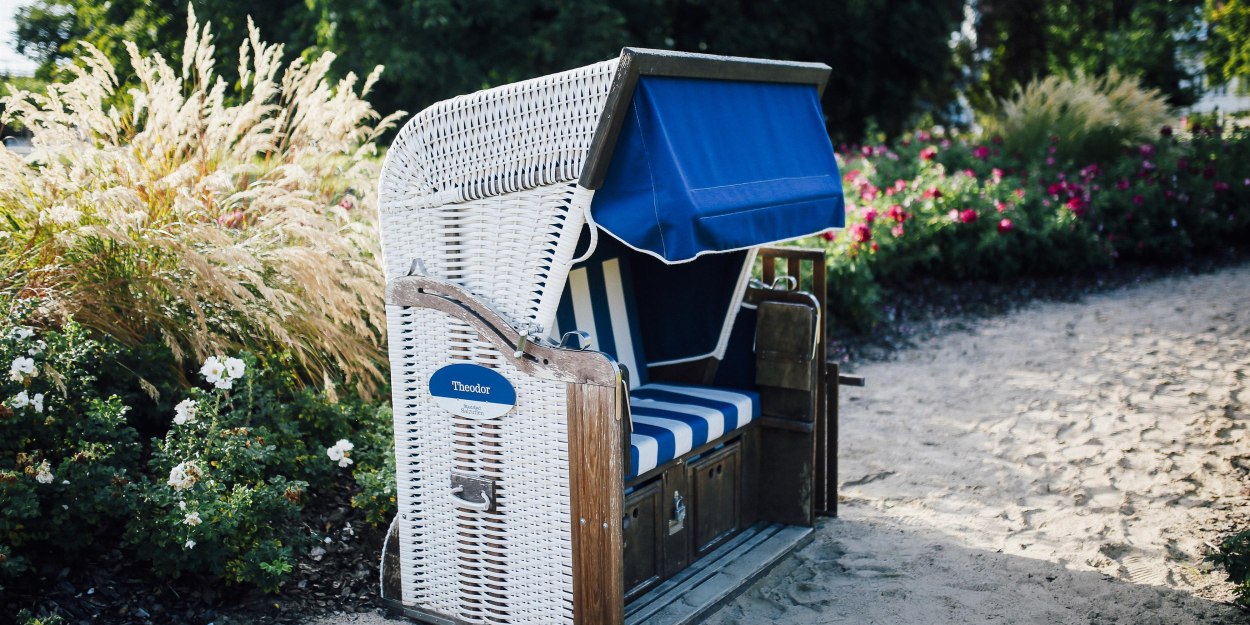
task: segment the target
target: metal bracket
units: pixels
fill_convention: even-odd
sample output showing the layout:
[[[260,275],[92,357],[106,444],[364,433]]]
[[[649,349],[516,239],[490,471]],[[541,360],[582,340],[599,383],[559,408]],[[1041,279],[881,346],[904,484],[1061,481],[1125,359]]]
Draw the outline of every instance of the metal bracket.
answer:
[[[687,510],[683,496],[678,491],[674,491],[674,503],[673,518],[668,521],[668,534],[673,535],[683,530],[687,514]]]
[[[482,512],[492,512],[495,508],[495,484],[492,479],[470,474],[452,472],[450,480],[451,486],[450,497],[456,506]]]

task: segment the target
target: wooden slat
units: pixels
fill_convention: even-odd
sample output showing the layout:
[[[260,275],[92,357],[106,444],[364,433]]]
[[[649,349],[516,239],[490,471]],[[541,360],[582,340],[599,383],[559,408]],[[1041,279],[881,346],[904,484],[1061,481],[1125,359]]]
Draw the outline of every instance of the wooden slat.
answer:
[[[570,384],[568,388],[570,482],[573,561],[574,622],[579,625],[619,625],[624,621],[623,538],[622,518],[623,510],[623,460],[619,425],[615,420],[619,414],[616,402],[624,400],[613,387]]]

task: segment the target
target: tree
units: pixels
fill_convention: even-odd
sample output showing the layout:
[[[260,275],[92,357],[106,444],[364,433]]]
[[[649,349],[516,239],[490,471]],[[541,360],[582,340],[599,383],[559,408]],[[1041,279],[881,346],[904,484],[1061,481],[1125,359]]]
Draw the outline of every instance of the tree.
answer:
[[[1209,24],[1209,37],[1206,58],[1208,77],[1217,83],[1227,82],[1237,78],[1243,78],[1242,89],[1250,89],[1250,66],[1250,3],[1245,0],[1207,0],[1204,15]]]
[[[1202,0],[974,0],[977,18],[975,41],[965,43],[960,56],[972,72],[969,98],[976,110],[990,110],[996,101],[1010,95],[1015,86],[1046,75],[1079,72],[1100,76],[1113,68],[1140,77],[1145,86],[1161,90],[1175,107],[1193,103],[1199,95],[1198,69],[1187,63],[1198,52]]]

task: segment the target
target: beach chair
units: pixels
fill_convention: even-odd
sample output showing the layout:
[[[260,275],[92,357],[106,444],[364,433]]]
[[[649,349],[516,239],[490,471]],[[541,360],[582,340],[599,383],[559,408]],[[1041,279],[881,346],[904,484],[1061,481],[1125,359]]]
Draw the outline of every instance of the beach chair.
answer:
[[[393,611],[425,623],[559,624],[684,623],[696,618],[766,570],[810,535],[817,515],[836,513],[836,371],[824,359],[824,258],[822,250],[762,247],[843,226],[843,192],[819,103],[828,66],[626,48],[618,59],[442,101],[404,125],[386,157],[379,188],[394,412],[398,510],[382,554],[382,599]]]

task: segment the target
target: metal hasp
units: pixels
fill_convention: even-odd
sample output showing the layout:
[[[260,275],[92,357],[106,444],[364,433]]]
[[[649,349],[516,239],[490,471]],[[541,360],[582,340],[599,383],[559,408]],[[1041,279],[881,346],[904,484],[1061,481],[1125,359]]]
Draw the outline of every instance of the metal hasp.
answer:
[[[495,483],[491,479],[470,474],[454,472],[451,475],[451,496],[455,505],[481,512],[490,512],[494,510],[495,504]]]

